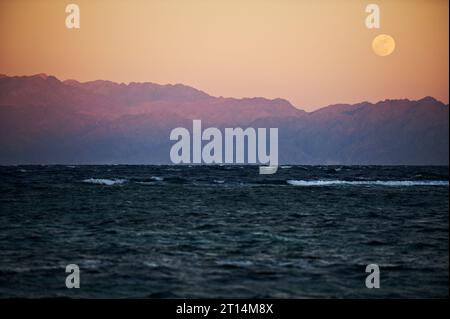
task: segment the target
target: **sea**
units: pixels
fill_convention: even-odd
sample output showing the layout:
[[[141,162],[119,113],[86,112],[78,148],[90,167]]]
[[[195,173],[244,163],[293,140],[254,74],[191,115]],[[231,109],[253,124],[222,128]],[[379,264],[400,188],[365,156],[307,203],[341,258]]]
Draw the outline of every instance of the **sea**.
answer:
[[[86,165],[0,166],[0,298],[449,298],[449,166],[315,166],[284,165],[274,175],[259,175],[257,166]],[[66,287],[67,265],[76,265],[79,270],[80,288]],[[379,288],[367,288],[368,264],[378,267]]]

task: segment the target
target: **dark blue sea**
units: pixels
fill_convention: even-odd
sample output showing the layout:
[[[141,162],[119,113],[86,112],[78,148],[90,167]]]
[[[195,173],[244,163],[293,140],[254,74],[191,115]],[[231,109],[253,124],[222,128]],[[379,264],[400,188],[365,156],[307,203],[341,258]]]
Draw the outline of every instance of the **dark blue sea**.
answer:
[[[440,298],[449,296],[449,186],[448,167],[324,166],[282,166],[275,175],[259,175],[257,166],[16,166],[0,167],[0,298],[28,297],[161,298],[210,298],[215,297],[242,298]],[[378,264],[380,271],[380,288],[368,289],[365,284],[367,264]],[[80,269],[80,288],[68,289],[65,284],[67,264],[77,264]]]

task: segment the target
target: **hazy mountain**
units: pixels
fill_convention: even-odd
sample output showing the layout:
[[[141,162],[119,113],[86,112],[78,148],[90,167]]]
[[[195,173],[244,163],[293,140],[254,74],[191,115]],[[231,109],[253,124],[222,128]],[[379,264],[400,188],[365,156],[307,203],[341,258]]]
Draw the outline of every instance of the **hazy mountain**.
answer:
[[[52,76],[41,74],[32,76],[10,77],[0,74],[0,164],[45,163],[170,163],[169,150],[173,143],[169,139],[170,131],[177,126],[191,129],[193,119],[201,119],[203,126],[232,127],[279,127],[279,156],[282,163],[317,164],[449,164],[449,119],[448,106],[430,97],[416,101],[404,100],[387,100],[374,104],[366,102],[352,105],[332,105],[310,113],[299,110],[283,99],[248,98],[242,99],[214,97],[194,88],[179,84],[173,85],[160,85],[152,83],[139,83],[121,84],[108,81],[96,81],[81,83],[74,80],[61,81]]]

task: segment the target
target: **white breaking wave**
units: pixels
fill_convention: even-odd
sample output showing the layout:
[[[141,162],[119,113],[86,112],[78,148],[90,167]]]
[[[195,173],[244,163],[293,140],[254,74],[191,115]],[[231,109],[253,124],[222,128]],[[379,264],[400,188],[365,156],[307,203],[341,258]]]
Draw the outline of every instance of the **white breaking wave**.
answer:
[[[86,183],[87,183],[103,185],[107,185],[109,186],[113,185],[126,183],[128,181],[125,179],[103,179],[89,178],[91,179],[86,179],[82,181]]]
[[[151,180],[158,181],[162,181],[165,179],[163,177],[153,176],[152,175]]]
[[[371,181],[354,181],[332,180],[313,180],[309,181],[303,180],[287,180],[287,184],[295,186],[340,186],[338,185],[347,186],[356,186],[360,185],[365,186],[382,186],[395,187],[418,186],[449,186],[449,181],[417,181],[419,180],[411,181],[402,181],[398,180],[386,181],[375,180]]]

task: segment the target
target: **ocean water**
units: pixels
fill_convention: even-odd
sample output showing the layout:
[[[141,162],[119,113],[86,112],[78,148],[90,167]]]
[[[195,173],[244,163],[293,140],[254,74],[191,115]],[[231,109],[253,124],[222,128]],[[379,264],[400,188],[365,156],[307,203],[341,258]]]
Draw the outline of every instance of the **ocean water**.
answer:
[[[385,298],[448,297],[449,271],[449,198],[448,167],[306,166],[282,166],[275,175],[258,175],[258,168],[253,166],[0,166],[0,297],[177,298],[247,297],[266,298]],[[381,288],[376,289],[365,288],[366,264],[379,264]],[[80,268],[81,289],[67,289],[65,266],[76,263]]]

